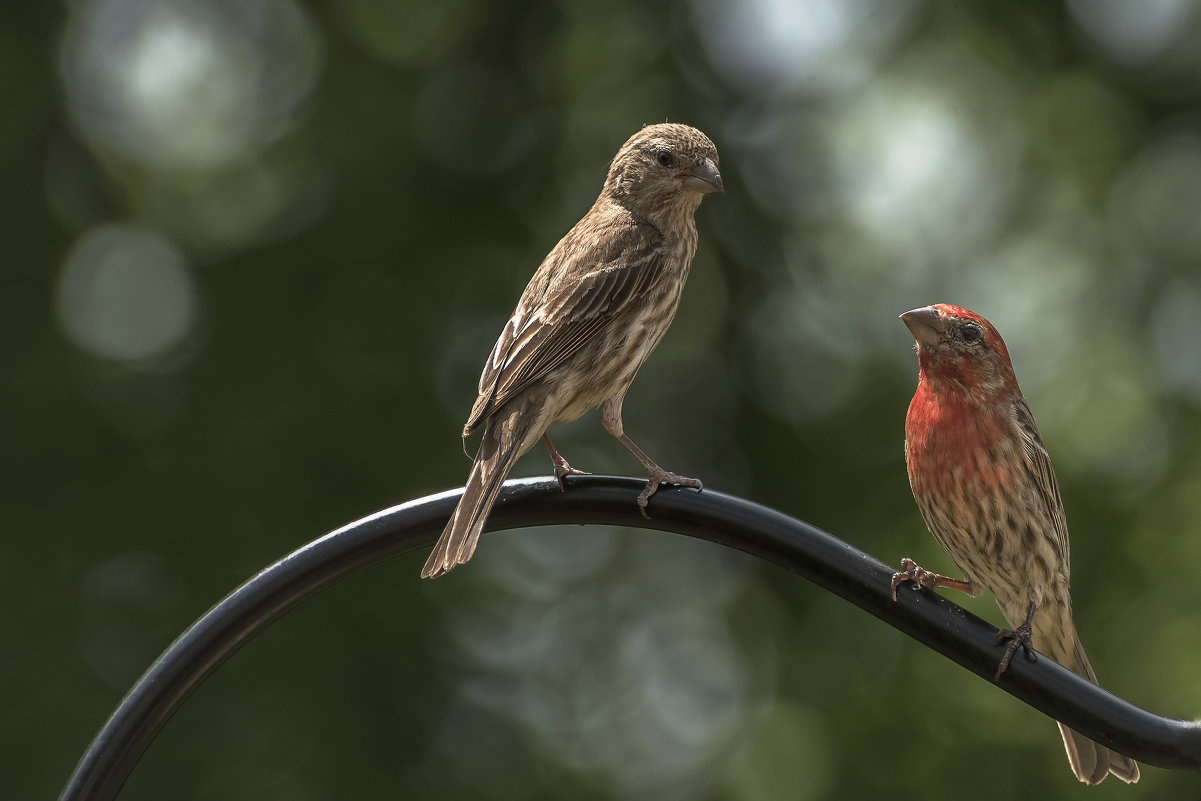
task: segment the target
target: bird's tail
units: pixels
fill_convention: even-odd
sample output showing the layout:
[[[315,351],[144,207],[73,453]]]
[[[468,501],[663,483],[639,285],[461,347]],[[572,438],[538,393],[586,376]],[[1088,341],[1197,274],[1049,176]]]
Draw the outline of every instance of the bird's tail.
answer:
[[[1088,660],[1075,628],[1071,613],[1070,600],[1062,603],[1048,601],[1040,609],[1033,622],[1033,640],[1035,648],[1051,657],[1061,665],[1097,684],[1097,678]],[[1072,771],[1079,780],[1091,785],[1099,784],[1109,772],[1126,783],[1136,783],[1140,776],[1137,763],[1129,757],[1110,750],[1060,723],[1059,728]]]
[[[516,461],[540,436],[538,415],[516,408],[493,416],[490,420],[478,450],[462,497],[421,572],[422,578],[435,578],[468,561],[475,551],[480,534],[503,483]]]

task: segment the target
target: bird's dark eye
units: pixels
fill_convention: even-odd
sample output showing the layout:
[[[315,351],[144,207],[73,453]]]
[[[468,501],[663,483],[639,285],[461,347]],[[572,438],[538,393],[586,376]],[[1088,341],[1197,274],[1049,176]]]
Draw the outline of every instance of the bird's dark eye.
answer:
[[[979,325],[972,323],[966,323],[961,330],[961,338],[966,342],[971,343],[976,342],[982,339],[983,333]]]
[[[675,158],[671,152],[664,149],[660,149],[655,154],[656,161],[661,165],[665,167],[671,167],[675,162]]]

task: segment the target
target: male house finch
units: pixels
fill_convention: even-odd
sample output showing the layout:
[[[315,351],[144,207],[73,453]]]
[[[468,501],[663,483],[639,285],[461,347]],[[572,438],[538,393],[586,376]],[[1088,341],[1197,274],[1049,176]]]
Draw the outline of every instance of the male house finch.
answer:
[[[438,577],[472,557],[482,528],[503,482],[516,460],[541,438],[547,445],[561,488],[564,476],[579,473],[557,452],[546,433],[552,423],[575,420],[594,407],[602,406],[602,425],[641,461],[650,477],[637,502],[644,516],[649,498],[662,482],[702,489],[701,481],[662,470],[624,433],[621,415],[623,398],[639,368],[657,345],[674,317],[697,245],[694,214],[705,194],[723,191],[716,148],[705,134],[684,124],[661,124],[644,127],[623,145],[611,163],[602,191],[591,209],[548,254],[527,286],[485,364],[479,383],[479,394],[462,433],[464,438],[483,423],[486,427],[463,496],[421,572],[422,577]]]
[[[1096,680],[1073,623],[1069,590],[1070,561],[1067,525],[1056,478],[1031,412],[1017,384],[1005,344],[993,325],[974,312],[945,303],[908,311],[900,317],[916,339],[919,362],[919,382],[907,413],[905,451],[910,485],[924,520],[941,546],[965,574],[962,581],[925,571],[907,557],[891,581],[894,601],[898,585],[908,580],[925,587],[952,587],[976,596],[986,589],[993,594],[1006,620],[1015,628],[1000,634],[1011,641],[997,672],[998,679],[1018,647],[1034,647],[1095,684]],[[1072,771],[1081,782],[1097,785],[1110,773],[1131,784],[1140,778],[1136,761],[1110,750],[1059,723]]]

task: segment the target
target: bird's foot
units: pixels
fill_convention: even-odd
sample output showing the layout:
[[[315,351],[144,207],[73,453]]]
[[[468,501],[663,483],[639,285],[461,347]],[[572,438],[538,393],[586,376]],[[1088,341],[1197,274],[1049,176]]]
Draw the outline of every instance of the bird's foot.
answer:
[[[569,475],[592,475],[586,471],[574,468],[564,460],[562,459],[554,463],[554,476],[559,485],[561,492],[566,492],[565,481],[565,477]]]
[[[566,491],[564,478],[569,475],[590,475],[587,472],[573,468],[554,446],[548,434],[544,433],[542,437],[543,441],[547,448],[553,465],[554,472],[554,476],[559,486],[561,493]]]
[[[1029,605],[1027,614],[1022,624],[1013,629],[1001,629],[996,636],[995,641],[999,643],[1002,639],[1008,639],[1009,641],[994,678],[994,682],[998,680],[1008,667],[1018,648],[1024,649],[1027,657],[1031,662],[1037,661],[1037,655],[1034,650],[1032,640],[1032,622],[1038,606],[1037,600],[1032,599]]]
[[[998,643],[1005,639],[1009,641],[994,678],[994,682],[999,680],[1000,676],[1006,671],[1012,659],[1019,648],[1023,649],[1029,661],[1036,662],[1038,658],[1033,646],[1031,625],[1028,621],[1014,629],[1003,629],[998,632],[995,639]]]
[[[896,592],[898,586],[908,581],[916,584],[918,588],[935,589],[939,587],[945,587],[959,590],[974,595],[976,590],[971,583],[945,576],[926,570],[918,565],[911,559],[906,557],[902,559],[901,570],[893,574],[891,582],[891,596],[893,601],[897,600]]]
[[[637,500],[641,515],[646,519],[650,519],[647,510],[649,500],[655,493],[661,484],[667,484],[693,488],[699,491],[703,491],[703,485],[700,480],[683,476],[656,467],[649,470],[648,482]]]

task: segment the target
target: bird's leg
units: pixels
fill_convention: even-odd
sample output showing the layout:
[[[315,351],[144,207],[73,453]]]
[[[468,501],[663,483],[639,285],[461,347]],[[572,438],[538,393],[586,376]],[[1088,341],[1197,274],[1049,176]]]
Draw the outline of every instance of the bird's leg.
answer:
[[[554,468],[554,475],[559,485],[561,491],[565,491],[564,477],[568,475],[590,475],[586,472],[572,467],[561,454],[557,451],[548,435],[544,433],[542,439],[548,449]]]
[[[643,465],[649,476],[648,482],[637,500],[641,515],[646,519],[650,519],[646,511],[650,497],[655,493],[661,483],[694,488],[700,491],[704,487],[700,480],[679,475],[662,469],[641,450],[624,432],[621,417],[622,396],[614,400],[607,401],[602,408],[602,424],[608,432],[625,445]]]
[[[896,602],[896,591],[898,586],[907,581],[913,582],[920,587],[931,589],[942,587],[956,589],[973,596],[979,594],[977,588],[971,582],[950,578],[924,569],[917,565],[912,559],[906,557],[902,559],[901,571],[894,573],[891,582],[891,592],[892,600]]]
[[[638,497],[637,502],[643,518],[650,519],[646,511],[650,497],[657,491],[659,485],[663,483],[694,488],[699,491],[703,489],[703,483],[698,479],[683,476],[664,470],[648,457],[628,436],[623,433],[617,437],[640,461],[647,471],[649,476],[647,484]]]
[[[1009,642],[994,677],[995,682],[1006,671],[1013,657],[1020,647],[1024,650],[1028,659],[1032,662],[1037,661],[1037,655],[1032,644],[1032,622],[1038,603],[1032,600],[1029,605],[1026,617],[1022,624],[1015,629],[1001,629],[996,636],[996,643],[1008,638]]]

